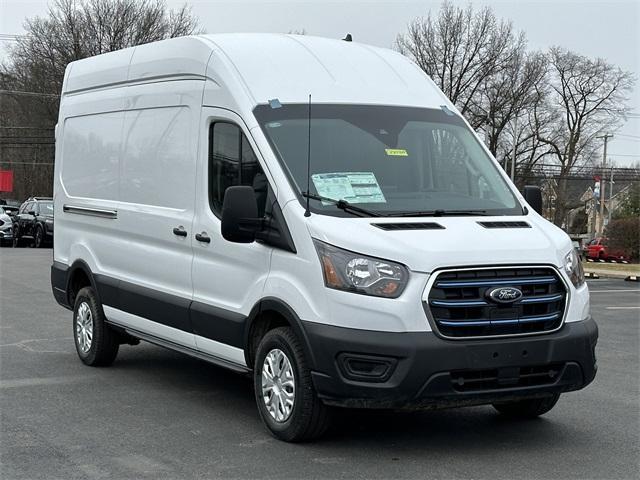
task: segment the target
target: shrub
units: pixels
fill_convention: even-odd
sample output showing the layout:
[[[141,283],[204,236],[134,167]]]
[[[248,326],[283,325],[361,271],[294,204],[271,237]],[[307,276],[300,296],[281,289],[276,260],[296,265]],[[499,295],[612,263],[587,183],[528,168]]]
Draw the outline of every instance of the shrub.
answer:
[[[612,251],[620,250],[632,260],[638,260],[640,257],[640,217],[634,216],[625,218],[613,219],[607,227],[606,231],[606,235],[608,239],[609,247]]]

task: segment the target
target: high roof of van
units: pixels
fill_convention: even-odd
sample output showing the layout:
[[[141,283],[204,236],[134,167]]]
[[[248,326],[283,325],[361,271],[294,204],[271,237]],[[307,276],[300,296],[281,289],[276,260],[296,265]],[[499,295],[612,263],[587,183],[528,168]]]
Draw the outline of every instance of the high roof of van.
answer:
[[[217,87],[226,88],[234,95],[247,95],[244,104],[263,104],[276,97],[282,103],[305,103],[311,93],[314,103],[348,103],[416,106],[437,108],[441,105],[452,106],[431,80],[413,63],[398,52],[359,43],[302,35],[272,34],[251,34],[203,35],[175,38],[109,53],[71,63],[66,72],[63,94],[132,83],[170,79],[210,79]]]

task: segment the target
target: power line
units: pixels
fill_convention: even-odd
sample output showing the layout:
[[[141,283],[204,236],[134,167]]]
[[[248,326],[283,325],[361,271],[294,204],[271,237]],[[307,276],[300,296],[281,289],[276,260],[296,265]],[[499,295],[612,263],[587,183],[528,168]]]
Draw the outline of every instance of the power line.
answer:
[[[26,37],[26,35],[10,34],[0,33],[0,42],[1,40],[10,41],[16,41],[22,38]]]
[[[0,159],[0,164],[8,164],[29,165],[37,165],[39,166],[41,165],[52,166],[56,164],[53,162],[39,162],[33,161],[29,162],[21,161],[1,161]]]
[[[21,91],[9,90],[0,90],[0,94],[22,95],[27,96],[36,96],[55,97],[57,98],[61,96],[59,94],[55,94],[36,92]]]
[[[25,129],[46,130],[53,130],[56,128],[54,127],[47,127],[27,126],[0,126],[0,129]]]

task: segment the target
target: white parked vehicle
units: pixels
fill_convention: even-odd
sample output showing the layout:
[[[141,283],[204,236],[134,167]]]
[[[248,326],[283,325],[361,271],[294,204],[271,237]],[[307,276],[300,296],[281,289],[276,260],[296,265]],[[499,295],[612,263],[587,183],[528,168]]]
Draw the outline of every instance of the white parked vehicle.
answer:
[[[55,236],[52,287],[57,302],[73,311],[73,330],[79,357],[88,365],[112,364],[121,344],[146,340],[252,376],[260,416],[274,436],[291,442],[316,437],[325,430],[334,407],[421,408],[492,404],[503,414],[525,417],[543,414],[553,407],[561,393],[583,388],[595,378],[597,327],[590,315],[589,296],[582,269],[568,236],[539,215],[540,191],[532,187],[520,194],[454,106],[419,68],[397,52],[356,43],[295,35],[229,34],[178,38],[119,51],[71,63],[66,70],[57,129],[55,173]]]
[[[13,222],[11,217],[1,204],[0,206],[0,246],[3,246],[8,243],[12,242],[13,236],[12,228]]]

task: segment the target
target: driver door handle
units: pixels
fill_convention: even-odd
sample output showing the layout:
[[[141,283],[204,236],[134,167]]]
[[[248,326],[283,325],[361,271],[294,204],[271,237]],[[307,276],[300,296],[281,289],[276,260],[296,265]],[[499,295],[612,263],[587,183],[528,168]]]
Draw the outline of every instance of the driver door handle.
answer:
[[[206,232],[201,232],[203,233],[198,233],[195,235],[195,239],[200,242],[205,243],[209,243],[211,242],[211,238],[208,236]]]
[[[173,228],[173,234],[177,236],[185,237],[187,236],[187,232],[184,228],[183,226],[181,226]]]

